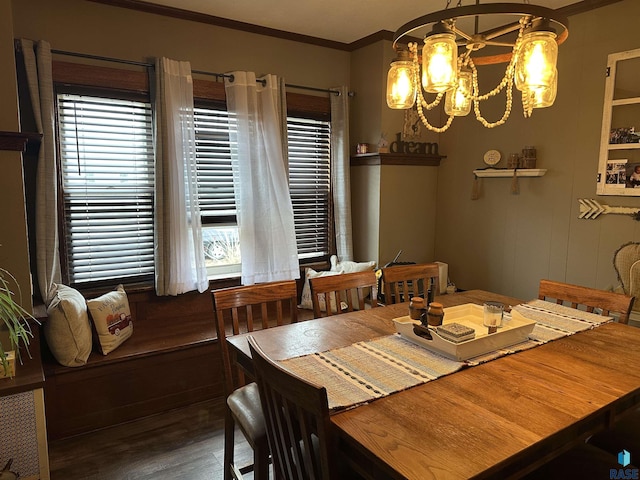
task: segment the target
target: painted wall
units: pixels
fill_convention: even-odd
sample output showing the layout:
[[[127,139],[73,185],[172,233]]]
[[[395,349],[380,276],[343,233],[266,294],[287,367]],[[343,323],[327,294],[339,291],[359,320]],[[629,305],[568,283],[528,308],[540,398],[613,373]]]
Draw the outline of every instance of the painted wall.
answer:
[[[578,198],[595,198],[604,204],[640,207],[640,198],[595,195],[607,54],[640,47],[637,31],[637,20],[640,16],[640,1],[627,0],[570,18],[570,38],[560,47],[558,64],[559,76],[558,95],[554,107],[534,111],[532,118],[523,119],[519,93],[514,94],[514,108],[507,125],[491,129],[484,128],[473,118],[457,119],[451,129],[440,136],[441,151],[448,156],[439,169],[435,250],[438,259],[448,263],[451,279],[464,289],[481,288],[521,298],[535,298],[539,279],[548,278],[604,289],[617,283],[612,264],[613,252],[623,243],[640,240],[640,223],[624,215],[604,215],[595,220],[579,220]],[[473,180],[472,170],[483,166],[483,153],[489,149],[498,149],[505,157],[511,152],[520,152],[525,145],[537,146],[538,167],[549,169],[545,177],[520,179],[520,195],[510,195],[510,179],[482,178],[482,196],[474,202],[470,198]],[[498,118],[501,111],[488,109],[486,117]]]
[[[320,47],[172,18],[80,0],[13,0],[14,36],[48,40],[54,49],[99,55],[144,62],[153,61],[154,57],[164,56],[178,60],[190,61],[192,69],[213,72],[226,72],[236,70],[250,70],[260,74],[272,73],[284,77],[287,83],[324,88],[349,84],[349,52]],[[69,57],[59,57],[66,61],[74,61]]]
[[[0,228],[0,266],[10,272],[16,279],[22,295],[22,306],[31,311],[31,282],[30,277],[26,226],[21,154],[17,152],[0,151],[0,203],[2,207],[2,224]],[[0,0],[0,70],[0,131],[15,132],[19,131],[13,37],[11,1]]]
[[[380,266],[390,262],[402,249],[401,261],[425,262],[434,260],[434,235],[436,212],[436,195],[438,171],[437,167],[385,165],[355,166],[351,168],[354,245],[354,256],[357,261],[375,260]],[[402,131],[405,111],[389,109],[386,104],[386,84],[388,68],[395,55],[390,41],[379,41],[351,53],[351,78],[353,88],[357,93],[351,105],[351,139],[352,149],[357,142],[369,143],[373,152],[377,151],[377,145],[382,134],[390,142],[394,142],[397,133]],[[436,142],[438,137],[423,130],[423,135],[415,141]]]

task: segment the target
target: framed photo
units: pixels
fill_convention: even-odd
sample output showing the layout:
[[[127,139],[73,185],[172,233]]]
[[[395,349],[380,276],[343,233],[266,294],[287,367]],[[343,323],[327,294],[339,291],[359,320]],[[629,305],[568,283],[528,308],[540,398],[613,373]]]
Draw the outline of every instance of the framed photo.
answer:
[[[598,194],[610,195],[633,196],[640,196],[640,160],[620,159],[612,159],[607,161],[605,170],[599,174],[604,175],[599,182],[602,187],[602,192]]]
[[[627,159],[621,159],[619,160],[609,160],[607,163],[606,172],[605,183],[608,188],[626,188],[627,170]]]

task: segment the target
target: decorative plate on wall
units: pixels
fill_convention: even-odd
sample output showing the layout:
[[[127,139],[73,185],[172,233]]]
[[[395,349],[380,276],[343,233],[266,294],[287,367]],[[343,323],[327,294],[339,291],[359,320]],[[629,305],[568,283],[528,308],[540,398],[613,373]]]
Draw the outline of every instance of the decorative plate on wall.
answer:
[[[492,166],[496,165],[500,160],[501,159],[501,155],[499,151],[497,150],[488,150],[484,155],[484,161],[486,165]]]

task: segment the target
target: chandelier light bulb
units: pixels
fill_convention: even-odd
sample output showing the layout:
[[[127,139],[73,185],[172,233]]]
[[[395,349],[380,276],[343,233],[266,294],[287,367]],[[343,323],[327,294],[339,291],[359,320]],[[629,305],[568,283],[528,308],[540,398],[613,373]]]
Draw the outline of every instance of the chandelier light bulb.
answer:
[[[457,78],[456,68],[457,64],[457,47],[454,33],[437,33],[429,36],[425,39],[422,54],[422,84],[425,90],[430,93],[438,93],[447,91],[455,87]]]
[[[388,106],[393,109],[405,109],[410,108],[414,105],[416,97],[416,91],[413,79],[414,68],[412,62],[408,60],[404,61],[401,60],[392,62],[388,73],[387,82],[387,92],[386,97]]]

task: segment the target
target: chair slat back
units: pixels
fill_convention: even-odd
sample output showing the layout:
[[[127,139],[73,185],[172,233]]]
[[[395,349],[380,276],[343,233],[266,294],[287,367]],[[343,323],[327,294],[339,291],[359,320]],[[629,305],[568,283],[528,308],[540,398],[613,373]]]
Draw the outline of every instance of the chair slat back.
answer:
[[[540,281],[539,288],[538,298],[542,300],[555,300],[556,304],[564,305],[589,312],[593,312],[596,308],[601,310],[603,316],[607,316],[616,314],[620,323],[628,324],[629,319],[629,315],[633,305],[634,297],[618,293],[612,292],[581,286],[543,279]]]
[[[308,382],[271,360],[262,350],[253,337],[248,337],[267,428],[267,435],[272,456],[275,478],[291,480],[337,480],[337,466],[333,460],[335,446],[328,405],[326,388]]]
[[[434,295],[439,295],[439,267],[437,263],[427,263],[423,264],[397,265],[386,267],[382,269],[382,281],[384,285],[385,304],[392,304],[409,301],[412,296],[421,296],[426,297],[428,289],[433,289]]]
[[[217,334],[223,363],[223,369],[225,384],[225,390],[227,395],[246,383],[244,373],[239,367],[235,367],[235,375],[232,361],[226,340],[227,336],[250,332],[257,328],[262,329],[284,324],[297,322],[297,290],[295,280],[290,280],[253,285],[225,288],[212,291],[212,295]]]
[[[371,298],[370,307],[377,307],[377,281],[374,270],[309,278],[314,316],[318,318],[323,316],[322,304],[326,305],[326,315],[330,316],[347,311],[351,312],[357,309],[364,310],[367,303],[367,298]]]

